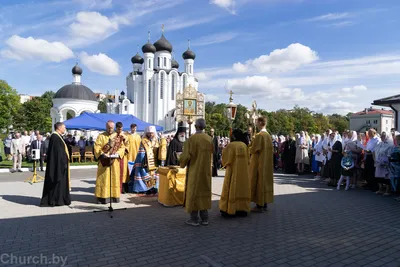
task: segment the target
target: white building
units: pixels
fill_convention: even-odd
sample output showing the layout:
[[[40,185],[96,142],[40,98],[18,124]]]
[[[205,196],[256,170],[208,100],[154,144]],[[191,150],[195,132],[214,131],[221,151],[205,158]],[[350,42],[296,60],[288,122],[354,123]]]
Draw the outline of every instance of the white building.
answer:
[[[371,107],[359,112],[352,114],[350,118],[350,129],[359,132],[364,132],[371,128],[376,129],[378,133],[384,132],[389,133],[391,129],[395,127],[394,113],[390,110],[378,109],[374,109]]]
[[[176,93],[181,92],[186,87],[190,85],[198,91],[198,81],[194,75],[194,67],[195,53],[190,50],[190,43],[187,50],[183,53],[184,67],[182,72],[179,71],[179,64],[172,56],[173,47],[169,41],[162,34],[161,38],[153,44],[149,41],[142,47],[143,57],[138,53],[131,59],[133,70],[126,78],[126,93],[115,91],[115,98],[107,104],[107,112],[119,114],[131,114],[146,122],[164,127],[164,131],[169,131],[175,129],[177,124],[175,111],[176,99]]]
[[[78,117],[82,112],[99,113],[98,106],[98,102],[96,97],[92,90],[82,84],[81,81],[82,69],[77,65],[72,68],[73,81],[72,84],[65,85],[57,91],[53,99],[53,106],[50,111],[53,126],[57,122],[62,122],[71,118]]]
[[[33,97],[25,94],[21,94],[19,95],[20,99],[20,103],[22,104],[29,101],[33,99]]]

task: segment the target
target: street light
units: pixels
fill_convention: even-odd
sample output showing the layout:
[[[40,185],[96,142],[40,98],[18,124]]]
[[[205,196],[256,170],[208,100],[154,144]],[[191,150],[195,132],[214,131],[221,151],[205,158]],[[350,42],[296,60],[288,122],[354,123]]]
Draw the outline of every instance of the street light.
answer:
[[[230,96],[229,103],[226,108],[226,115],[228,119],[230,122],[230,136],[232,136],[232,128],[233,120],[235,119],[237,110],[237,105],[233,103],[233,96],[232,98],[233,93],[234,92],[230,91]]]

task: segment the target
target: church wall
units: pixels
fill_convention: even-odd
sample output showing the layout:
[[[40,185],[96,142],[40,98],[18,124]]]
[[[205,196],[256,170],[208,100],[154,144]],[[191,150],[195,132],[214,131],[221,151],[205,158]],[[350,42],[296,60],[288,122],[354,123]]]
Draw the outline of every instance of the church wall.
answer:
[[[154,69],[171,69],[171,53],[170,53],[167,51],[159,51],[154,54]]]

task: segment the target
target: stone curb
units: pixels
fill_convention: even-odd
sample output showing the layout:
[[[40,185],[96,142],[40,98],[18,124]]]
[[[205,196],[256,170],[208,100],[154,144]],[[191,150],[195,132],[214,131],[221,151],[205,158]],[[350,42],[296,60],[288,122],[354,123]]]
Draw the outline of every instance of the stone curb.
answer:
[[[97,165],[88,165],[84,166],[70,166],[71,171],[73,169],[93,169],[97,168]],[[11,169],[6,168],[2,168],[1,170],[0,168],[0,173],[9,173]],[[21,170],[25,172],[32,171],[32,168],[22,168]],[[46,169],[45,167],[44,170]]]

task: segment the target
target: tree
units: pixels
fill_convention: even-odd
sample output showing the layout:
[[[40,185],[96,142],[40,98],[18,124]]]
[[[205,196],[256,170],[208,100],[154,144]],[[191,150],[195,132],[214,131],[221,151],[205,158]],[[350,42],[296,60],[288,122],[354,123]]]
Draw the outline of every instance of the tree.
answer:
[[[19,111],[20,106],[21,106],[20,102],[20,98],[16,90],[9,85],[6,81],[0,79],[0,129],[4,129],[8,132],[9,127],[15,124],[15,119]]]
[[[99,109],[101,113],[107,113],[107,107],[106,102],[107,104],[107,98],[103,98],[105,99],[99,101],[98,107],[98,111]]]

